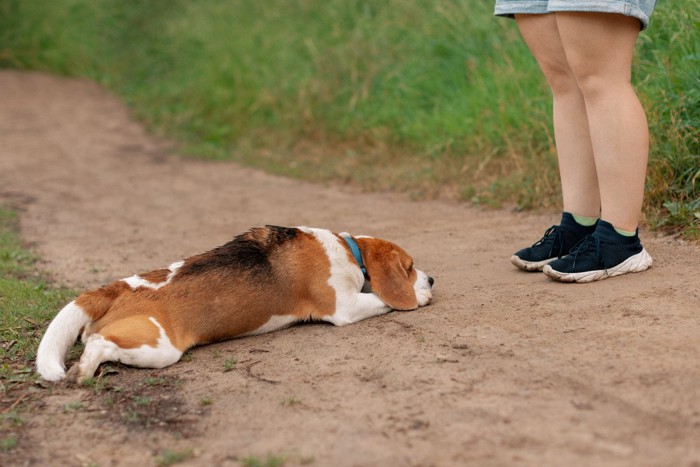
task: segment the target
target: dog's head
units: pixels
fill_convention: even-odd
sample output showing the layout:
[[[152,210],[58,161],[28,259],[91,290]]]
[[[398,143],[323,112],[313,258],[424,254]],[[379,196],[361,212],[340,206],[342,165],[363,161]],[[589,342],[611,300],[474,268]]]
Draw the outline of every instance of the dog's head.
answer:
[[[414,267],[413,259],[407,252],[397,245],[385,240],[369,237],[355,237],[362,254],[367,272],[367,279],[372,291],[386,304],[396,310],[408,311],[416,309],[420,306],[428,305],[432,299],[432,288],[434,281],[432,277]]]

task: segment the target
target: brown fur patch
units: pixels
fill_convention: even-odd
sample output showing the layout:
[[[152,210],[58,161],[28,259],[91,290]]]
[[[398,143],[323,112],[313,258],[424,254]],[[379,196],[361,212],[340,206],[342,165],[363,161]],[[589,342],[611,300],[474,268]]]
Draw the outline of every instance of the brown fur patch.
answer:
[[[137,348],[146,345],[154,347],[157,346],[157,342],[160,335],[160,329],[145,315],[140,315],[117,321],[110,324],[101,329],[100,333],[105,339],[113,342],[122,349]]]
[[[413,288],[417,275],[413,265],[413,259],[402,248],[388,241],[371,238],[358,238],[356,240],[362,252],[367,270],[372,291],[377,294],[382,301],[392,308],[398,310],[412,310],[418,308],[418,302]]]
[[[99,333],[105,337],[109,334],[109,339],[121,346],[119,342],[137,347],[144,344],[154,345],[159,335],[159,330],[148,318],[152,317],[157,320],[174,346],[181,351],[194,344],[185,345],[182,341],[181,334],[176,333],[172,323],[172,310],[168,310],[165,300],[169,295],[165,288],[156,291],[142,286],[125,294],[114,302],[108,313],[98,320],[91,324],[89,329],[90,333]],[[133,326],[145,326],[149,331],[144,334],[140,334],[134,330]]]
[[[335,313],[336,303],[336,297],[335,290],[328,284],[331,264],[324,248],[312,234],[302,232],[294,244],[287,261],[288,280],[294,285],[294,293],[297,303],[293,314],[304,320],[321,318]]]
[[[154,284],[158,284],[167,280],[167,278],[171,271],[167,268],[163,268],[139,275],[141,278]]]
[[[131,290],[129,285],[122,281],[118,281],[100,288],[96,290],[83,293],[75,300],[76,304],[82,308],[84,312],[90,316],[93,321],[100,319],[111,307],[115,300],[124,293]]]

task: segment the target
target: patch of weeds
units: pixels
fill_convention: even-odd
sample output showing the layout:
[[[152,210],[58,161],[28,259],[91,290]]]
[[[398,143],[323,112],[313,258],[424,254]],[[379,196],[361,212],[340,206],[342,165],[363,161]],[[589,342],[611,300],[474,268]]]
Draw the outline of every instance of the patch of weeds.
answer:
[[[228,372],[233,370],[234,369],[238,359],[232,358],[224,360],[224,367],[223,372]]]
[[[264,459],[260,459],[254,456],[247,457],[240,460],[241,465],[245,467],[279,467],[283,466],[286,461],[286,457],[280,456],[269,455]]]
[[[180,360],[180,361],[185,362],[191,362],[193,358],[193,356],[192,351],[187,350],[182,356]]]
[[[126,410],[126,411],[123,415],[123,417],[124,421],[130,424],[137,424],[141,422],[141,417],[138,411],[130,408]]]
[[[156,458],[156,464],[159,466],[169,466],[186,460],[193,456],[193,449],[186,449],[181,451],[177,451],[166,449]]]
[[[8,365],[3,365],[2,369],[0,369],[0,374],[7,382],[11,383],[15,383],[32,382],[36,380],[37,376],[34,372],[33,368],[29,367],[22,367],[16,366],[13,368]]]
[[[21,416],[19,408],[11,408],[10,410],[0,415],[0,433],[2,433],[2,437],[0,437],[0,454],[6,454],[15,449],[19,443],[18,438],[20,436],[22,428],[26,422]],[[3,456],[0,455],[0,465],[3,465]]]
[[[689,240],[696,240],[700,239],[700,197],[692,200],[676,201],[667,201],[663,203],[663,210],[658,212],[656,218],[652,219],[652,227],[669,232],[677,231],[681,233],[683,237]],[[700,169],[697,174],[697,178],[700,179]]]
[[[88,378],[82,382],[82,385],[91,389],[94,394],[101,394],[108,391],[113,390],[107,378],[99,377],[92,377]]]
[[[152,398],[147,396],[142,396],[136,395],[132,397],[134,402],[137,406],[147,406],[151,404],[152,400]]]
[[[154,386],[160,386],[166,384],[166,379],[161,377],[158,378],[154,377],[147,377],[144,381],[145,385],[153,387]]]
[[[74,412],[78,411],[83,410],[86,406],[83,402],[79,401],[76,402],[68,403],[64,405],[64,411],[67,412]]]
[[[302,404],[301,400],[293,396],[291,396],[281,401],[281,405],[289,407],[297,406]]]
[[[0,450],[6,452],[10,451],[16,447],[18,442],[17,443],[17,439],[13,436],[11,435],[4,438],[0,439]]]
[[[21,416],[15,409],[11,411],[3,414],[0,418],[0,428],[6,427],[9,428],[19,428],[25,424],[25,420]]]
[[[200,399],[200,404],[204,406],[207,406],[212,404],[213,402],[213,398],[210,396],[205,396]]]

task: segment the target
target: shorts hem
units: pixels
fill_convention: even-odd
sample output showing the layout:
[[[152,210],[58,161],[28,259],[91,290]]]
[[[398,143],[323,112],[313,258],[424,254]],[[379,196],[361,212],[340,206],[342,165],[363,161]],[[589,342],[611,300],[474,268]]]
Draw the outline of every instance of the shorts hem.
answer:
[[[548,1],[538,1],[525,0],[521,1],[496,2],[494,13],[497,16],[501,16],[513,18],[515,14],[544,14],[548,13],[547,9]]]
[[[647,29],[649,22],[649,16],[641,9],[637,6],[633,4],[616,0],[609,1],[603,0],[595,0],[586,2],[578,1],[572,5],[572,2],[563,0],[550,0],[548,3],[548,12],[564,12],[571,11],[588,12],[615,13],[636,18],[641,22],[641,29]]]
[[[570,2],[570,0],[526,0],[504,1],[502,2],[497,0],[495,6],[494,15],[503,17],[514,18],[514,14],[542,14],[571,11],[608,13],[619,14],[636,18],[640,21],[642,30],[646,29],[649,25],[650,17],[650,12],[645,11],[637,5],[621,0],[595,0]]]

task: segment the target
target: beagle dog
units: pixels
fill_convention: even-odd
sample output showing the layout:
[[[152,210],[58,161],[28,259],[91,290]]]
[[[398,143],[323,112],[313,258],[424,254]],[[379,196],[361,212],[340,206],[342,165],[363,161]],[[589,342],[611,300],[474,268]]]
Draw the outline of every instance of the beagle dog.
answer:
[[[340,327],[393,310],[413,310],[431,303],[433,279],[413,266],[413,260],[402,248],[388,241],[365,236],[352,236],[315,228],[266,226],[252,229],[220,247],[144,274],[135,275],[82,294],[63,308],[50,324],[38,348],[36,362],[38,372],[44,380],[56,381],[66,377],[64,359],[81,330],[85,348],[80,360],[68,373],[69,378],[81,381],[92,377],[101,362],[112,361],[143,368],[162,368],[177,362],[186,350],[195,346],[237,337],[260,334],[284,328],[298,322],[324,320]]]

